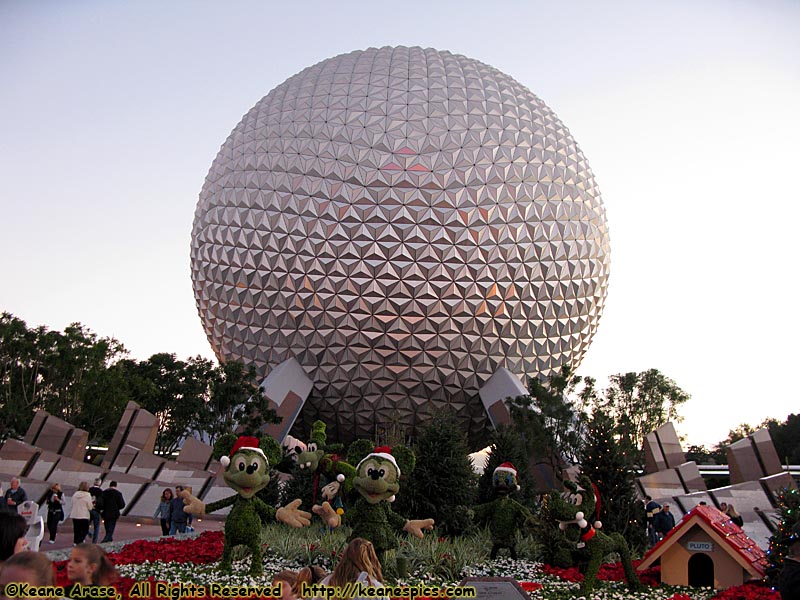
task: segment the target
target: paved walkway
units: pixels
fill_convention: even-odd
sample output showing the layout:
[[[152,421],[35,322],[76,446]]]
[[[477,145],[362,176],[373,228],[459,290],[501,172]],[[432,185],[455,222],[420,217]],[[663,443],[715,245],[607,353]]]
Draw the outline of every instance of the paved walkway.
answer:
[[[117,522],[114,537],[114,542],[101,544],[108,552],[117,550],[128,542],[148,538],[158,538],[161,534],[160,524],[147,519],[128,519],[124,517]],[[53,551],[67,551],[73,547],[73,533],[72,520],[68,519],[60,524],[54,544],[48,544],[49,535],[45,531],[45,536],[40,545],[40,551],[49,553]],[[205,531],[221,530],[224,526],[223,520],[205,518],[200,520],[195,518],[192,525],[197,533]],[[66,552],[59,552],[50,558],[59,561]],[[100,541],[105,533],[101,525]],[[92,541],[88,537],[86,541]]]

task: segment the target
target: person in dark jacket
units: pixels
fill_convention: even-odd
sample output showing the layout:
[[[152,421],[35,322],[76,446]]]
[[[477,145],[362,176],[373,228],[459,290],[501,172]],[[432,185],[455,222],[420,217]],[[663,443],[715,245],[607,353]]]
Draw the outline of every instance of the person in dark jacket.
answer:
[[[653,500],[651,496],[647,495],[645,499],[646,522],[648,545],[651,547],[655,545],[658,541],[658,536],[655,529],[655,517],[661,509],[661,505]]]
[[[63,499],[63,493],[59,483],[55,483],[51,486],[47,500],[47,527],[49,534],[49,543],[54,545],[59,523],[64,520]]]
[[[794,526],[791,538],[792,539],[778,579],[778,589],[781,593],[782,600],[800,600],[800,522]]]
[[[675,525],[674,515],[670,511],[670,505],[665,503],[659,512],[654,516],[654,529],[661,540]]]
[[[91,529],[89,533],[92,539],[92,543],[96,544],[99,538],[101,518],[101,514],[103,507],[103,491],[101,487],[102,480],[100,478],[96,478],[93,485],[88,489],[93,501],[93,507],[90,513],[90,521]]]
[[[5,493],[2,505],[3,509],[9,512],[17,512],[18,506],[28,500],[27,495],[24,489],[21,487],[19,478],[13,477],[10,482],[10,487]]]
[[[102,543],[113,541],[113,536],[116,523],[120,516],[122,510],[126,504],[122,495],[117,489],[117,481],[111,481],[108,488],[104,490],[102,495],[103,501],[103,508],[101,513],[103,518],[105,533]]]
[[[740,527],[744,526],[743,517],[738,512],[733,505],[728,503],[724,512],[729,516],[732,522]]]
[[[184,502],[182,495],[184,488],[183,486],[176,486],[175,490],[176,490],[175,498],[171,501],[171,506],[170,529],[169,534],[174,535],[177,533],[186,533],[188,514],[183,510]]]

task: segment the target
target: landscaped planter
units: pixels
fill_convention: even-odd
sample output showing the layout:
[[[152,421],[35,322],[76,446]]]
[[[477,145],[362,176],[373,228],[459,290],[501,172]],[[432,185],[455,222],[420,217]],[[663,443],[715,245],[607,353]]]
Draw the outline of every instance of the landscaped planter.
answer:
[[[235,564],[231,575],[220,575],[217,565],[223,546],[223,533],[217,531],[206,532],[195,538],[163,538],[157,541],[136,541],[125,546],[121,551],[109,555],[122,576],[115,586],[124,600],[135,600],[136,583],[150,581],[148,598],[165,597],[156,595],[156,582],[193,584],[208,586],[213,583],[230,586],[270,586],[274,574],[283,569],[298,569],[305,565],[298,560],[290,561],[279,557],[267,547],[265,551],[264,576],[253,579],[248,574],[249,559]],[[427,585],[455,585],[464,577],[486,576],[499,577],[504,576],[516,578],[533,599],[566,599],[582,597],[578,588],[582,577],[577,569],[560,569],[532,561],[501,559],[467,567],[456,581],[437,580],[420,572],[412,572],[407,579],[397,581],[398,585],[414,585],[421,582]],[[622,579],[621,565],[603,565],[599,575],[602,585],[589,598],[599,600],[623,600],[627,598],[642,600],[778,600],[780,595],[763,586],[750,584],[718,592],[706,588],[697,589],[660,586],[657,567],[641,573],[642,582],[648,586],[644,592],[629,593]],[[330,570],[337,559],[336,552],[319,553],[320,547],[308,547],[309,555]],[[58,585],[67,585],[65,560],[56,563]],[[138,591],[146,590],[147,586],[139,586]],[[207,591],[205,598],[214,599]]]

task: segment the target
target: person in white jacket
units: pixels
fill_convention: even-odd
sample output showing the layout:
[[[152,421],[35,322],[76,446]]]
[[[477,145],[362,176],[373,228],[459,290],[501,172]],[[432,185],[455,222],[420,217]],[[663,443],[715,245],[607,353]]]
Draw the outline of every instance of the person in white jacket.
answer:
[[[73,540],[74,544],[78,544],[83,543],[85,538],[88,534],[90,515],[93,505],[93,500],[89,491],[89,483],[84,481],[79,484],[78,492],[77,490],[72,498],[72,506],[70,516],[73,521]]]

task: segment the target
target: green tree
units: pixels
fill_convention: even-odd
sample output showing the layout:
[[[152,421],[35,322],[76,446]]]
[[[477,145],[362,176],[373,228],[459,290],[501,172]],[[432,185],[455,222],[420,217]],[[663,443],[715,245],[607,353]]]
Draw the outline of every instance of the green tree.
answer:
[[[406,480],[398,495],[398,512],[412,518],[434,518],[439,530],[451,535],[462,533],[471,526],[469,511],[475,500],[477,477],[470,459],[466,438],[454,413],[448,409],[435,413],[427,425],[423,427],[415,444],[416,467],[411,477]]]
[[[771,436],[776,434],[780,426],[777,420],[773,419],[765,419],[761,424],[754,426],[746,423],[742,423],[729,431],[727,437],[716,444],[711,453],[713,459],[719,464],[725,464],[727,461],[727,447],[734,443],[746,438],[761,429],[768,428]],[[773,437],[773,443],[776,438]]]
[[[646,549],[645,531],[643,525],[645,516],[642,503],[637,498],[635,484],[636,469],[624,448],[617,443],[615,421],[599,407],[593,413],[586,429],[586,439],[581,454],[580,461],[582,474],[586,475],[597,485],[601,500],[600,518],[605,532],[620,532],[634,551]],[[587,516],[591,523],[595,516]]]
[[[772,582],[776,582],[787,556],[789,548],[796,539],[796,533],[800,527],[800,491],[796,489],[785,489],[779,494],[778,501],[779,521],[777,529],[770,539],[767,555],[770,564],[767,570],[767,576]]]
[[[103,394],[110,409],[104,412],[113,415],[118,381],[108,375],[108,369],[126,353],[124,347],[114,338],[99,337],[79,323],[73,323],[62,332],[52,331],[43,326],[30,330],[22,320],[4,312],[0,318],[0,384],[3,390],[0,399],[0,422],[3,426],[3,437],[10,435],[21,437],[31,422],[35,410],[42,409],[75,425],[83,427],[94,424],[97,395]]]
[[[636,463],[641,465],[643,461],[642,446],[647,434],[670,421],[679,422],[683,419],[678,415],[678,408],[691,398],[676,383],[654,368],[640,373],[615,374],[611,376],[609,386],[598,400],[598,406],[614,419],[618,441],[626,450],[636,456]]]
[[[200,433],[207,422],[207,405],[210,395],[210,389],[215,367],[211,361],[199,357],[191,358],[186,361],[177,360],[175,354],[159,353],[140,363],[131,365],[136,374],[135,392],[141,394],[133,399],[144,408],[158,417],[159,425],[156,441],[156,451],[165,454],[170,454],[179,448],[184,438]]]
[[[544,465],[552,470],[557,480],[564,480],[566,468],[576,463],[582,443],[584,415],[570,398],[574,394],[583,380],[580,376],[573,376],[569,367],[565,366],[559,373],[544,381],[533,377],[529,383],[529,395],[510,399],[508,403],[513,425],[523,442],[527,454],[531,459],[529,466]],[[577,395],[581,400],[587,393],[585,389]]]
[[[687,461],[693,461],[699,465],[724,465],[727,461],[725,448],[719,445],[710,450],[701,445],[690,445],[686,451],[685,456]],[[730,483],[729,475],[721,475],[704,476],[707,488],[711,489],[728,486]]]
[[[38,331],[28,329],[24,321],[4,311],[0,316],[0,392],[0,440],[10,437],[22,437],[30,424],[36,409],[41,407],[41,396],[39,392],[40,374],[43,364],[40,348],[37,343]]]
[[[789,414],[785,421],[781,422],[774,418],[767,418],[755,427],[747,424],[742,424],[730,431],[728,437],[719,443],[719,447],[724,452],[725,447],[750,435],[760,429],[767,428],[779,458],[785,464],[800,464],[800,414]]]
[[[800,414],[788,414],[786,421],[780,423],[773,419],[768,425],[771,437],[778,455],[784,464],[800,464]]]
[[[100,338],[79,323],[74,323],[64,329],[63,333],[52,331],[44,332],[38,336],[46,359],[46,366],[43,371],[42,388],[45,409],[52,414],[60,417],[73,424],[80,419],[87,390],[94,386],[107,368],[126,353],[124,347],[114,338]]]
[[[690,445],[685,453],[686,461],[693,461],[699,465],[708,464],[719,464],[716,459],[714,452],[701,445]]]
[[[726,447],[751,435],[756,431],[762,428],[761,426],[754,427],[746,423],[742,423],[737,427],[729,431],[728,437],[721,443]]]
[[[210,400],[204,415],[203,426],[212,443],[220,436],[235,429],[245,435],[255,435],[265,423],[279,423],[280,419],[275,411],[269,406],[269,402],[258,385],[254,366],[246,367],[240,362],[230,361],[219,365],[212,374]]]
[[[96,374],[83,392],[80,411],[72,421],[72,424],[89,432],[92,440],[99,442],[107,442],[111,440],[121,419],[129,399],[128,390],[128,384],[123,371],[116,363]]]

